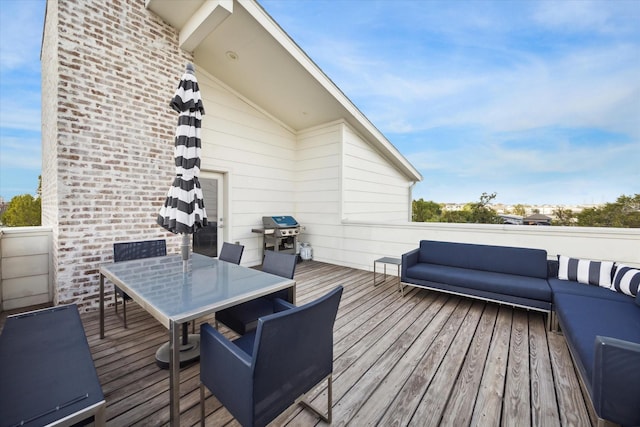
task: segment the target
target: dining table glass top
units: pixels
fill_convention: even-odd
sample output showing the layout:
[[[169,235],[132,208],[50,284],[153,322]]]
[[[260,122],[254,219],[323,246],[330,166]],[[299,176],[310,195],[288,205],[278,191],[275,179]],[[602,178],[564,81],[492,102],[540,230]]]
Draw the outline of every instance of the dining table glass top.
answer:
[[[189,320],[195,316],[220,310],[227,307],[274,291],[292,286],[293,281],[257,270],[197,254],[191,254],[185,273],[181,255],[173,255],[127,261],[103,265],[100,270],[139,303],[147,304],[165,319],[180,322]]]

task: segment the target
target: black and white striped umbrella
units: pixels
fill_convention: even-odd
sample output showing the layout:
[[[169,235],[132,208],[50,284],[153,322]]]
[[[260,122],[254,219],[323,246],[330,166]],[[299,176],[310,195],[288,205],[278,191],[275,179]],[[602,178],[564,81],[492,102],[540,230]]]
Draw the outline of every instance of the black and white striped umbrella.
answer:
[[[171,232],[183,234],[187,242],[186,235],[195,233],[203,227],[207,226],[207,220],[202,191],[199,181],[201,143],[200,134],[202,117],[205,113],[197,81],[192,64],[188,64],[187,69],[180,81],[174,97],[171,101],[170,105],[179,115],[175,136],[175,145],[174,152],[176,171],[176,177],[169,189],[167,197],[157,219],[158,224]]]

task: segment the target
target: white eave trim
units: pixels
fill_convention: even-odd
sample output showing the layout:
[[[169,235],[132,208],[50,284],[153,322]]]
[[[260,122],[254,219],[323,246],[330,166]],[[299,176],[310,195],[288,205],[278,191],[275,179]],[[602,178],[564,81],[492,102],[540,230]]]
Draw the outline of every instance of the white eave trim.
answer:
[[[180,48],[188,52],[193,52],[198,45],[212,32],[229,16],[233,13],[233,0],[207,0],[188,20],[180,31],[179,38],[179,42]]]

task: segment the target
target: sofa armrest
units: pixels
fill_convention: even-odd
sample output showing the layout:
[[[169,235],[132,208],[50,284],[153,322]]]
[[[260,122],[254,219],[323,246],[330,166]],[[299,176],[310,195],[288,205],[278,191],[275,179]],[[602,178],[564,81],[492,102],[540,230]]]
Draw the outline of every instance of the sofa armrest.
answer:
[[[402,264],[401,269],[402,267],[401,280],[403,280],[406,276],[406,269],[417,264],[418,263],[420,247],[413,250],[402,255]]]
[[[623,425],[640,425],[640,406],[638,406],[638,396],[640,396],[640,344],[608,337],[596,336],[595,343],[595,357],[592,383],[594,408],[601,418]]]

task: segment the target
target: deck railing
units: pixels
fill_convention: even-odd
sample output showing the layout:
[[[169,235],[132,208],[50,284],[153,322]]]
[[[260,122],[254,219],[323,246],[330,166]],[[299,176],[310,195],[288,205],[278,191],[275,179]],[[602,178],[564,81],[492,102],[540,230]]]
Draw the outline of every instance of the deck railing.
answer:
[[[313,227],[313,232],[305,232],[304,239],[312,244],[315,259],[326,262],[366,270],[373,270],[373,260],[383,256],[398,256],[418,246],[419,240],[426,239],[536,248],[545,249],[551,258],[559,254],[582,258],[598,260],[610,260],[640,268],[640,229],[498,225],[425,223],[381,224],[366,222],[343,221],[342,225],[329,227]],[[18,227],[14,228],[0,228],[0,311],[30,306],[54,301],[54,284],[52,231],[51,227]]]
[[[10,310],[53,301],[52,246],[52,227],[9,227],[0,229],[0,311]]]
[[[640,229],[620,228],[507,225],[439,223],[426,223],[378,224],[370,222],[348,221],[344,220],[340,227],[316,226],[307,228],[302,240],[311,242],[315,259],[326,262],[367,270],[373,270],[373,260],[383,256],[398,256],[417,247],[421,239],[545,249],[550,259],[562,255],[586,259],[614,261],[640,268]]]

